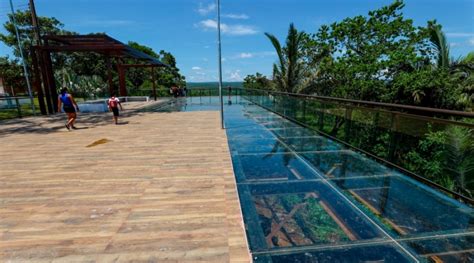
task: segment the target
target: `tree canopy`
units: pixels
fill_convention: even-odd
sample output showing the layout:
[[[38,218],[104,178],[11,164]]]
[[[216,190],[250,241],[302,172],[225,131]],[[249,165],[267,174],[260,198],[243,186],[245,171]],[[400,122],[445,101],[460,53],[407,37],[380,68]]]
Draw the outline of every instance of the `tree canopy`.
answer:
[[[58,88],[66,86],[74,93],[79,96],[103,96],[108,91],[106,83],[107,79],[107,64],[104,56],[100,54],[91,52],[76,52],[67,54],[61,53],[53,53],[52,57],[55,73]],[[30,11],[25,11],[18,11],[13,14],[9,14],[9,20],[4,23],[5,33],[0,33],[0,40],[13,49],[13,54],[16,58],[20,58],[20,52],[18,48],[15,30],[13,23],[13,16],[16,20],[27,66],[31,73],[31,60],[30,47],[34,44],[34,34]],[[128,42],[129,46],[159,59],[171,68],[159,69],[155,71],[157,83],[163,86],[169,86],[174,83],[184,84],[184,77],[180,74],[176,64],[176,60],[172,54],[163,50],[157,53],[151,48],[135,42]],[[4,78],[5,83],[9,86],[22,90],[25,81],[18,77],[23,75],[22,70],[18,63],[18,59],[10,59],[6,57],[0,59],[0,73]],[[151,74],[149,69],[141,68],[130,69],[127,74],[127,86],[132,93],[141,89],[151,89]],[[54,17],[42,17],[38,17],[41,35],[70,35],[75,33],[64,29],[64,24]],[[118,82],[118,78],[115,72],[113,76],[114,83]]]
[[[450,58],[449,47],[440,25],[435,21],[427,21],[426,26],[414,26],[413,21],[405,17],[402,12],[404,5],[403,1],[396,0],[392,4],[370,12],[366,15],[360,15],[322,26],[313,34],[298,31],[291,23],[285,46],[281,46],[280,42],[273,35],[266,33],[278,55],[277,63],[273,67],[273,87],[282,91],[386,102],[407,104],[432,107],[458,109],[471,109],[473,96],[472,85],[473,62],[468,59],[460,59],[456,61]]]

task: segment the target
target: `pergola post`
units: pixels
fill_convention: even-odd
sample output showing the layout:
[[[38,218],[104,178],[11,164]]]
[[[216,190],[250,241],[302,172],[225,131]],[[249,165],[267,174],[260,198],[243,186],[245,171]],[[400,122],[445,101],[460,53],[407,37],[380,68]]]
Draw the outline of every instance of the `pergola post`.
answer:
[[[110,97],[114,92],[113,82],[112,71],[112,66],[111,59],[109,55],[106,56],[107,72],[108,80],[109,92]]]
[[[49,86],[47,89],[49,88],[50,92],[50,95],[53,111],[52,113],[55,113],[59,111],[57,107],[57,103],[58,95],[55,81],[53,68],[52,65],[51,54],[48,50],[42,53],[44,53],[44,69],[46,76],[48,80]]]
[[[118,67],[119,83],[119,90],[120,96],[127,96],[126,84],[125,75],[125,69],[122,64],[121,62],[119,65],[118,63]]]
[[[47,114],[46,107],[44,99],[44,95],[43,90],[41,84],[41,80],[39,67],[38,62],[37,52],[35,52],[35,47],[31,47],[30,52],[32,58],[33,78],[33,87],[36,92],[37,92],[39,105],[41,114],[45,115]]]
[[[46,52],[40,48],[37,49],[38,53],[39,60],[41,71],[41,76],[43,81],[43,85],[45,94],[46,105],[48,110],[49,115],[54,113],[53,108],[51,97],[49,80],[47,76],[47,74],[44,61],[45,61],[45,54]]]
[[[153,94],[155,102],[157,99],[156,88],[155,79],[154,68],[153,66],[151,68],[152,80]]]

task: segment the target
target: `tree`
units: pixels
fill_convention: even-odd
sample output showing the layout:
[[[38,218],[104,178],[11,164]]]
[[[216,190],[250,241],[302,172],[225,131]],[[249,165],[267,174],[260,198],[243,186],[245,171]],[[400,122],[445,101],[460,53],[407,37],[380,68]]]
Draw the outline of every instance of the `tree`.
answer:
[[[3,79],[4,86],[7,87],[6,92],[13,93],[9,95],[14,95],[15,91],[25,91],[26,86],[26,82],[23,73],[23,69],[18,60],[16,59],[11,60],[8,56],[4,57],[0,57],[0,75]]]
[[[393,84],[398,75],[407,72],[412,72],[429,63],[431,54],[431,50],[427,38],[428,34],[426,28],[413,26],[413,20],[405,19],[401,11],[404,6],[403,1],[396,1],[390,5],[371,12],[366,16],[358,16],[344,19],[343,21],[334,23],[329,26],[322,26],[312,38],[308,46],[320,52],[314,56],[327,53],[331,55],[323,57],[320,67],[319,77],[315,83],[313,91],[319,94],[365,100],[373,100],[389,102],[396,102],[401,100],[400,93]]]
[[[436,58],[436,66],[439,68],[448,68],[451,63],[449,51],[449,45],[446,39],[446,37],[441,28],[441,25],[435,24],[435,22],[429,22],[428,26],[428,30],[430,35],[430,41],[432,45],[435,52]]]
[[[297,93],[301,90],[305,74],[305,66],[302,60],[302,54],[303,42],[306,35],[304,32],[298,32],[293,23],[291,23],[286,40],[286,46],[282,47],[278,39],[273,35],[265,32],[265,34],[271,42],[275,49],[278,56],[278,63],[273,65],[273,79],[276,89],[281,91],[293,93]]]
[[[9,20],[3,24],[6,31],[6,34],[0,33],[0,40],[13,49],[13,53],[16,57],[20,57],[20,52],[18,46],[15,30],[13,22],[13,16],[16,21],[21,42],[24,52],[28,52],[30,48],[34,43],[34,32],[32,24],[31,14],[29,10],[24,11],[18,11],[13,14],[8,14]],[[65,31],[63,29],[64,25],[60,21],[53,17],[43,17],[39,16],[38,19],[39,24],[41,25],[40,30],[40,35],[59,34],[71,34],[71,32]],[[24,53],[25,57],[28,55]]]
[[[273,87],[271,86],[272,84],[270,80],[265,76],[258,72],[254,75],[249,75],[244,78],[244,82],[243,84],[244,88],[251,89],[272,89]]]

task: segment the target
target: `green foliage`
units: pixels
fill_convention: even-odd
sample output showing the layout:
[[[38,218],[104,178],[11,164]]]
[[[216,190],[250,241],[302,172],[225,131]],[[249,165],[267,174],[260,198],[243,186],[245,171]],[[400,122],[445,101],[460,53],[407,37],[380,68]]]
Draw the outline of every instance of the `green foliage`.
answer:
[[[443,175],[444,160],[443,160],[447,138],[445,132],[441,131],[432,131],[432,127],[429,127],[429,130],[424,139],[420,140],[417,148],[414,148],[407,154],[405,162],[407,163],[407,167],[412,171],[418,174],[423,174],[427,179],[434,180],[439,177]]]
[[[15,28],[13,22],[13,16],[16,20],[22,46],[26,56],[29,52],[30,48],[34,43],[34,32],[32,28],[32,23],[31,14],[29,10],[26,11],[18,11],[14,14],[8,14],[9,21],[5,22],[4,26],[6,33],[0,33],[0,41],[4,42],[9,47],[13,48],[13,52],[16,57],[20,57],[20,52],[18,48],[18,45],[15,32]],[[41,25],[40,30],[40,35],[59,34],[69,34],[70,32],[65,31],[62,29],[64,26],[60,21],[55,18],[43,17],[39,16],[38,19],[39,24]]]
[[[302,89],[305,73],[305,66],[302,61],[303,51],[302,53],[303,43],[306,36],[305,32],[298,32],[294,25],[290,24],[286,41],[286,46],[282,47],[278,39],[273,35],[266,33],[265,34],[269,39],[274,47],[278,56],[278,64],[273,64],[273,79],[276,89],[281,91],[293,93],[297,93]]]
[[[107,72],[107,66],[105,58],[102,54],[88,52],[74,53],[53,53],[52,57],[58,88],[66,86],[81,96],[88,97],[92,97],[100,95],[105,95],[105,83],[108,79]],[[9,20],[4,23],[5,33],[0,33],[0,40],[8,46],[13,48],[13,52],[16,57],[20,57],[14,26],[12,21],[14,16],[17,23],[27,65],[31,73],[31,61],[30,50],[32,45],[36,45],[30,11],[18,11],[14,15],[9,13]],[[159,85],[168,87],[175,83],[179,85],[184,85],[185,81],[184,77],[179,73],[174,56],[170,53],[162,50],[158,53],[154,52],[151,48],[141,45],[135,42],[130,42],[129,45],[134,48],[161,60],[171,67],[155,69],[156,80]],[[21,79],[23,73],[16,60],[10,60],[7,58],[0,59],[0,72],[5,76],[7,85],[18,87],[24,87],[24,80]],[[128,70],[127,79],[127,86],[132,92],[150,84],[150,82],[144,83],[146,79],[151,79],[150,69],[138,68],[132,68]],[[41,32],[40,35],[67,35],[75,33],[63,29],[64,25],[60,21],[53,17],[38,17]],[[118,83],[118,78],[115,71],[112,76],[114,83]],[[125,63],[137,63],[136,61],[128,60]]]
[[[18,60],[14,59],[12,60],[7,57],[0,57],[0,75],[3,79],[3,83],[5,88],[5,92],[7,92],[11,94],[12,92],[20,90],[24,90],[26,87],[26,82],[23,75],[23,69]]]
[[[265,76],[258,72],[254,75],[249,75],[244,78],[243,87],[250,89],[271,89],[271,81]]]
[[[433,22],[429,22],[428,27],[431,42],[434,50],[437,55],[436,60],[436,66],[439,68],[446,68],[450,66],[449,46],[446,37],[441,28],[441,25],[438,25]]]

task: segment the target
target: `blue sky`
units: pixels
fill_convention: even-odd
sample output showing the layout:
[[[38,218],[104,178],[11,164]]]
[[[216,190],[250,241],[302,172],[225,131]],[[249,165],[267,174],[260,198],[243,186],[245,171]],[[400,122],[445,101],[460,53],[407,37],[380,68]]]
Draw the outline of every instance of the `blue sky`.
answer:
[[[217,62],[215,20],[215,1],[201,0],[36,0],[37,13],[41,16],[54,16],[65,24],[65,29],[81,33],[104,32],[123,42],[132,40],[151,47],[156,51],[163,49],[170,52],[177,58],[178,66],[188,81],[217,81]],[[346,17],[362,14],[366,15],[369,10],[376,9],[391,2],[387,0],[221,0],[222,25],[223,75],[225,81],[239,81],[249,74],[253,74],[258,71],[270,77],[273,62],[277,59],[273,49],[263,32],[270,32],[282,40],[286,35],[289,23],[294,22],[297,28],[309,32],[315,32],[321,25],[341,20]],[[436,19],[442,25],[451,45],[451,52],[454,58],[474,50],[474,0],[405,0],[406,6],[404,10],[405,17],[413,19],[416,25],[425,25],[428,20]],[[0,1],[0,23],[5,23],[9,9],[7,1]],[[27,0],[14,0],[15,6],[22,9],[26,8]],[[8,47],[0,44],[0,55],[12,54]]]

